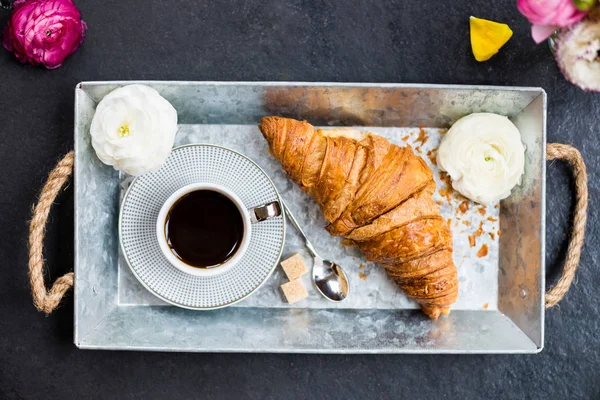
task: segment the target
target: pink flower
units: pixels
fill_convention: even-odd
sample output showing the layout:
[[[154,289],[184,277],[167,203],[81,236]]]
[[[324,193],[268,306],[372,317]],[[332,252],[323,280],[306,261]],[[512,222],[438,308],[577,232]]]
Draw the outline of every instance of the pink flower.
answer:
[[[557,29],[561,27],[567,27],[583,19],[586,13],[578,10],[574,4],[573,0],[517,0],[517,6],[520,12],[533,24],[532,29],[532,36],[536,43],[540,43],[549,37]]]
[[[65,59],[76,51],[83,42],[87,25],[81,18],[80,12],[71,0],[18,0],[13,3],[14,9],[7,25],[2,33],[2,44],[7,50],[12,51],[21,62],[36,65],[42,64],[49,69],[59,68]]]

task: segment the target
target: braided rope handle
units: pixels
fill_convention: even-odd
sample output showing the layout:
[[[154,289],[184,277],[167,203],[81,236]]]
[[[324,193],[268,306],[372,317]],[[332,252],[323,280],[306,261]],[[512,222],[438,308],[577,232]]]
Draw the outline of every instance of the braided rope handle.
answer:
[[[39,311],[49,314],[56,308],[67,291],[73,286],[74,274],[70,272],[57,279],[49,291],[47,291],[44,280],[43,243],[47,219],[52,205],[60,191],[68,181],[72,173],[74,164],[74,153],[72,150],[61,160],[51,172],[41,192],[30,223],[29,236],[29,276],[34,304]]]
[[[566,161],[570,164],[575,178],[576,200],[571,237],[568,246],[564,267],[560,278],[554,287],[547,291],[545,298],[545,307],[548,308],[555,306],[567,293],[574,279],[578,266],[584,241],[585,229],[587,218],[588,197],[587,176],[586,167],[583,159],[579,151],[574,147],[567,145],[554,143],[547,145],[547,152],[546,159],[551,160],[558,159]]]
[[[74,154],[72,150],[61,160],[51,172],[46,183],[43,188],[33,212],[33,216],[30,224],[29,245],[29,275],[34,304],[39,311],[49,314],[56,308],[67,291],[73,286],[74,276],[72,272],[66,274],[56,280],[50,290],[46,289],[44,278],[43,242],[45,227],[51,207],[57,196],[72,174],[74,162]],[[548,144],[547,149],[547,160],[561,159],[566,161],[571,165],[576,182],[576,202],[573,226],[564,267],[560,278],[556,285],[547,292],[545,298],[545,304],[547,308],[554,306],[565,296],[573,281],[578,265],[584,240],[584,234],[587,215],[588,196],[586,167],[579,151],[571,146],[560,144]]]

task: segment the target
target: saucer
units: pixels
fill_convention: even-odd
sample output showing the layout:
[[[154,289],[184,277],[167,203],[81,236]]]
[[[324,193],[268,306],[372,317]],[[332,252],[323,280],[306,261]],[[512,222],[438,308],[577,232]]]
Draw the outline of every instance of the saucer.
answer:
[[[167,199],[177,190],[192,183],[204,182],[220,185],[236,193],[246,206],[253,207],[280,200],[274,184],[260,167],[242,154],[223,147],[205,144],[184,145],[173,149],[165,164],[156,172],[140,176],[132,182],[123,199],[119,219],[119,234],[122,252],[131,270],[140,283],[160,299],[177,306],[190,309],[205,310],[229,306],[247,297],[259,288],[269,277],[277,265],[283,249],[285,237],[285,219],[281,216],[252,225],[251,239],[246,253],[230,270],[213,276],[196,276],[183,272],[172,265],[161,252],[156,235],[156,223],[160,209]]]

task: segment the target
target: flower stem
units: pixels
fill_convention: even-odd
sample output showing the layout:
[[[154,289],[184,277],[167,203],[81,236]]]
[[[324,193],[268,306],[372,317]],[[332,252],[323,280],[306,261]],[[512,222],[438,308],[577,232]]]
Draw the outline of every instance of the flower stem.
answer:
[[[555,41],[558,35],[559,31],[560,30],[556,30],[548,39],[548,45],[553,55],[555,53],[555,49],[556,43]]]

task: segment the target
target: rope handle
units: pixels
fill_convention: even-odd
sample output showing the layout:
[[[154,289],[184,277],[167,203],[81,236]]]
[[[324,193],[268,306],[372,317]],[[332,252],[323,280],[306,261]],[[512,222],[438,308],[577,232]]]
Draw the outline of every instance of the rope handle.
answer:
[[[33,299],[35,307],[48,315],[57,307],[67,291],[73,286],[74,278],[73,272],[69,272],[56,280],[49,291],[47,291],[44,280],[43,240],[44,240],[45,228],[50,209],[58,194],[68,181],[73,171],[74,161],[74,152],[72,151],[63,157],[49,175],[48,179],[43,188],[39,197],[38,202],[33,211],[29,232],[29,276]]]
[[[569,242],[565,261],[561,276],[555,286],[546,292],[545,299],[545,308],[551,308],[561,301],[568,291],[574,279],[578,266],[581,254],[581,250],[584,242],[585,228],[587,217],[588,198],[587,175],[585,163],[579,151],[575,148],[568,145],[554,143],[547,145],[547,150],[546,159],[549,160],[559,159],[568,162],[572,169],[575,178],[576,200],[571,237]]]
[[[69,272],[56,280],[49,291],[45,288],[44,275],[43,242],[46,224],[51,207],[58,194],[68,181],[73,171],[74,159],[74,154],[72,150],[61,160],[51,172],[42,190],[37,204],[34,209],[30,225],[29,244],[29,275],[34,305],[40,311],[49,314],[58,307],[61,300],[65,294],[73,285],[73,272]],[[573,281],[578,265],[584,240],[584,234],[587,215],[588,196],[586,167],[579,151],[572,146],[560,144],[547,144],[547,160],[561,159],[567,161],[572,168],[576,185],[576,205],[571,237],[562,274],[557,284],[546,293],[545,300],[546,308],[554,306],[566,295]]]

